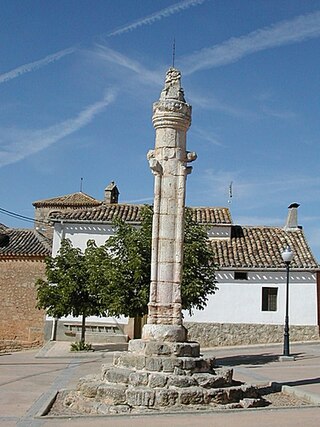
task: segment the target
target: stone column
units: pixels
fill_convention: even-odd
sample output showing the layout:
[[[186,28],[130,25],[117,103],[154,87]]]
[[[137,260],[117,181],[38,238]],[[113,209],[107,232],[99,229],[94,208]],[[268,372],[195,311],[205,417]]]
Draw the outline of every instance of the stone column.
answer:
[[[156,131],[155,144],[155,149],[148,152],[148,158],[150,167],[155,177],[154,192],[154,206],[152,240],[152,252],[150,298],[148,308],[148,321],[143,330],[142,339],[153,339],[165,341],[186,341],[186,329],[182,326],[181,301],[181,278],[183,257],[184,219],[186,176],[193,169],[186,164],[196,159],[196,153],[186,151],[186,133],[191,123],[191,106],[186,103],[180,82],[181,74],[177,69],[171,68],[166,73],[165,86],[161,93],[159,101],[155,102],[153,106],[153,124]]]

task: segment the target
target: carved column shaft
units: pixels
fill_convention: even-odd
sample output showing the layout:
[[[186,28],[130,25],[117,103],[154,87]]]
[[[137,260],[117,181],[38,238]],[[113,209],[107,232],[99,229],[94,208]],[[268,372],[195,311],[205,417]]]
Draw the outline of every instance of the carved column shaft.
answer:
[[[186,134],[191,122],[191,108],[185,101],[180,84],[180,72],[174,69],[168,69],[165,87],[158,102],[154,103],[153,110],[153,124],[156,130],[155,149],[148,152],[148,156],[150,167],[155,176],[154,195],[154,207],[152,241],[152,258],[150,296],[148,316],[148,323],[143,330],[143,338],[157,338],[180,341],[184,341],[186,337],[186,331],[182,325],[181,306],[181,281],[183,257],[184,217],[186,176],[191,170],[186,163],[195,159],[196,154],[186,152]]]

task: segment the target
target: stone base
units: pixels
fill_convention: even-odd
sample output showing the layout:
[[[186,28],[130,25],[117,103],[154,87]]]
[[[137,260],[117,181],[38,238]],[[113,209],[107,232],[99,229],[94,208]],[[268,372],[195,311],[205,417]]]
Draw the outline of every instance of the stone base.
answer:
[[[290,355],[289,356],[285,356],[283,355],[278,357],[280,358],[278,359],[280,362],[284,362],[295,361],[295,357]]]
[[[142,331],[142,338],[145,340],[157,340],[175,342],[182,342],[186,341],[187,337],[187,330],[184,326],[180,325],[174,325],[152,324],[144,324]]]
[[[199,344],[195,342],[175,342],[148,340],[130,340],[128,352],[115,353],[112,366],[103,364],[100,376],[90,376],[79,380],[77,390],[66,393],[63,398],[64,405],[70,409],[82,413],[101,414],[131,412],[143,410],[179,409],[188,407],[230,405],[237,408],[245,407],[246,399],[253,399],[256,406],[265,406],[265,401],[259,398],[259,394],[256,387],[249,385],[240,385],[233,380],[233,370],[216,366],[214,358],[201,358]]]

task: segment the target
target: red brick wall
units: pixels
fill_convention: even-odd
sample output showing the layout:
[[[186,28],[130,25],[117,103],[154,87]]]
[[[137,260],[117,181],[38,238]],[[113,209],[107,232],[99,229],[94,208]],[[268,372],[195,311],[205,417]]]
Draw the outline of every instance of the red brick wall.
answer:
[[[35,307],[36,303],[36,295],[35,280],[40,277],[44,278],[45,264],[43,258],[24,258],[14,258],[0,259],[0,349],[7,348],[17,349],[36,346],[43,344],[43,336],[45,315],[44,311],[39,310]]]

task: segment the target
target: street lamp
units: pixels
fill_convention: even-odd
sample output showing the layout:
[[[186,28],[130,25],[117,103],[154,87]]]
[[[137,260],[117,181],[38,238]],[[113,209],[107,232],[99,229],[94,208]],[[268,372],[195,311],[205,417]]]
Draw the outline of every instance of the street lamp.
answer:
[[[291,247],[287,246],[281,255],[283,260],[286,265],[286,271],[287,275],[286,284],[286,296],[285,317],[284,338],[284,342],[283,355],[284,357],[288,357],[290,356],[289,347],[289,272],[290,264],[293,258],[293,251],[289,248]]]

